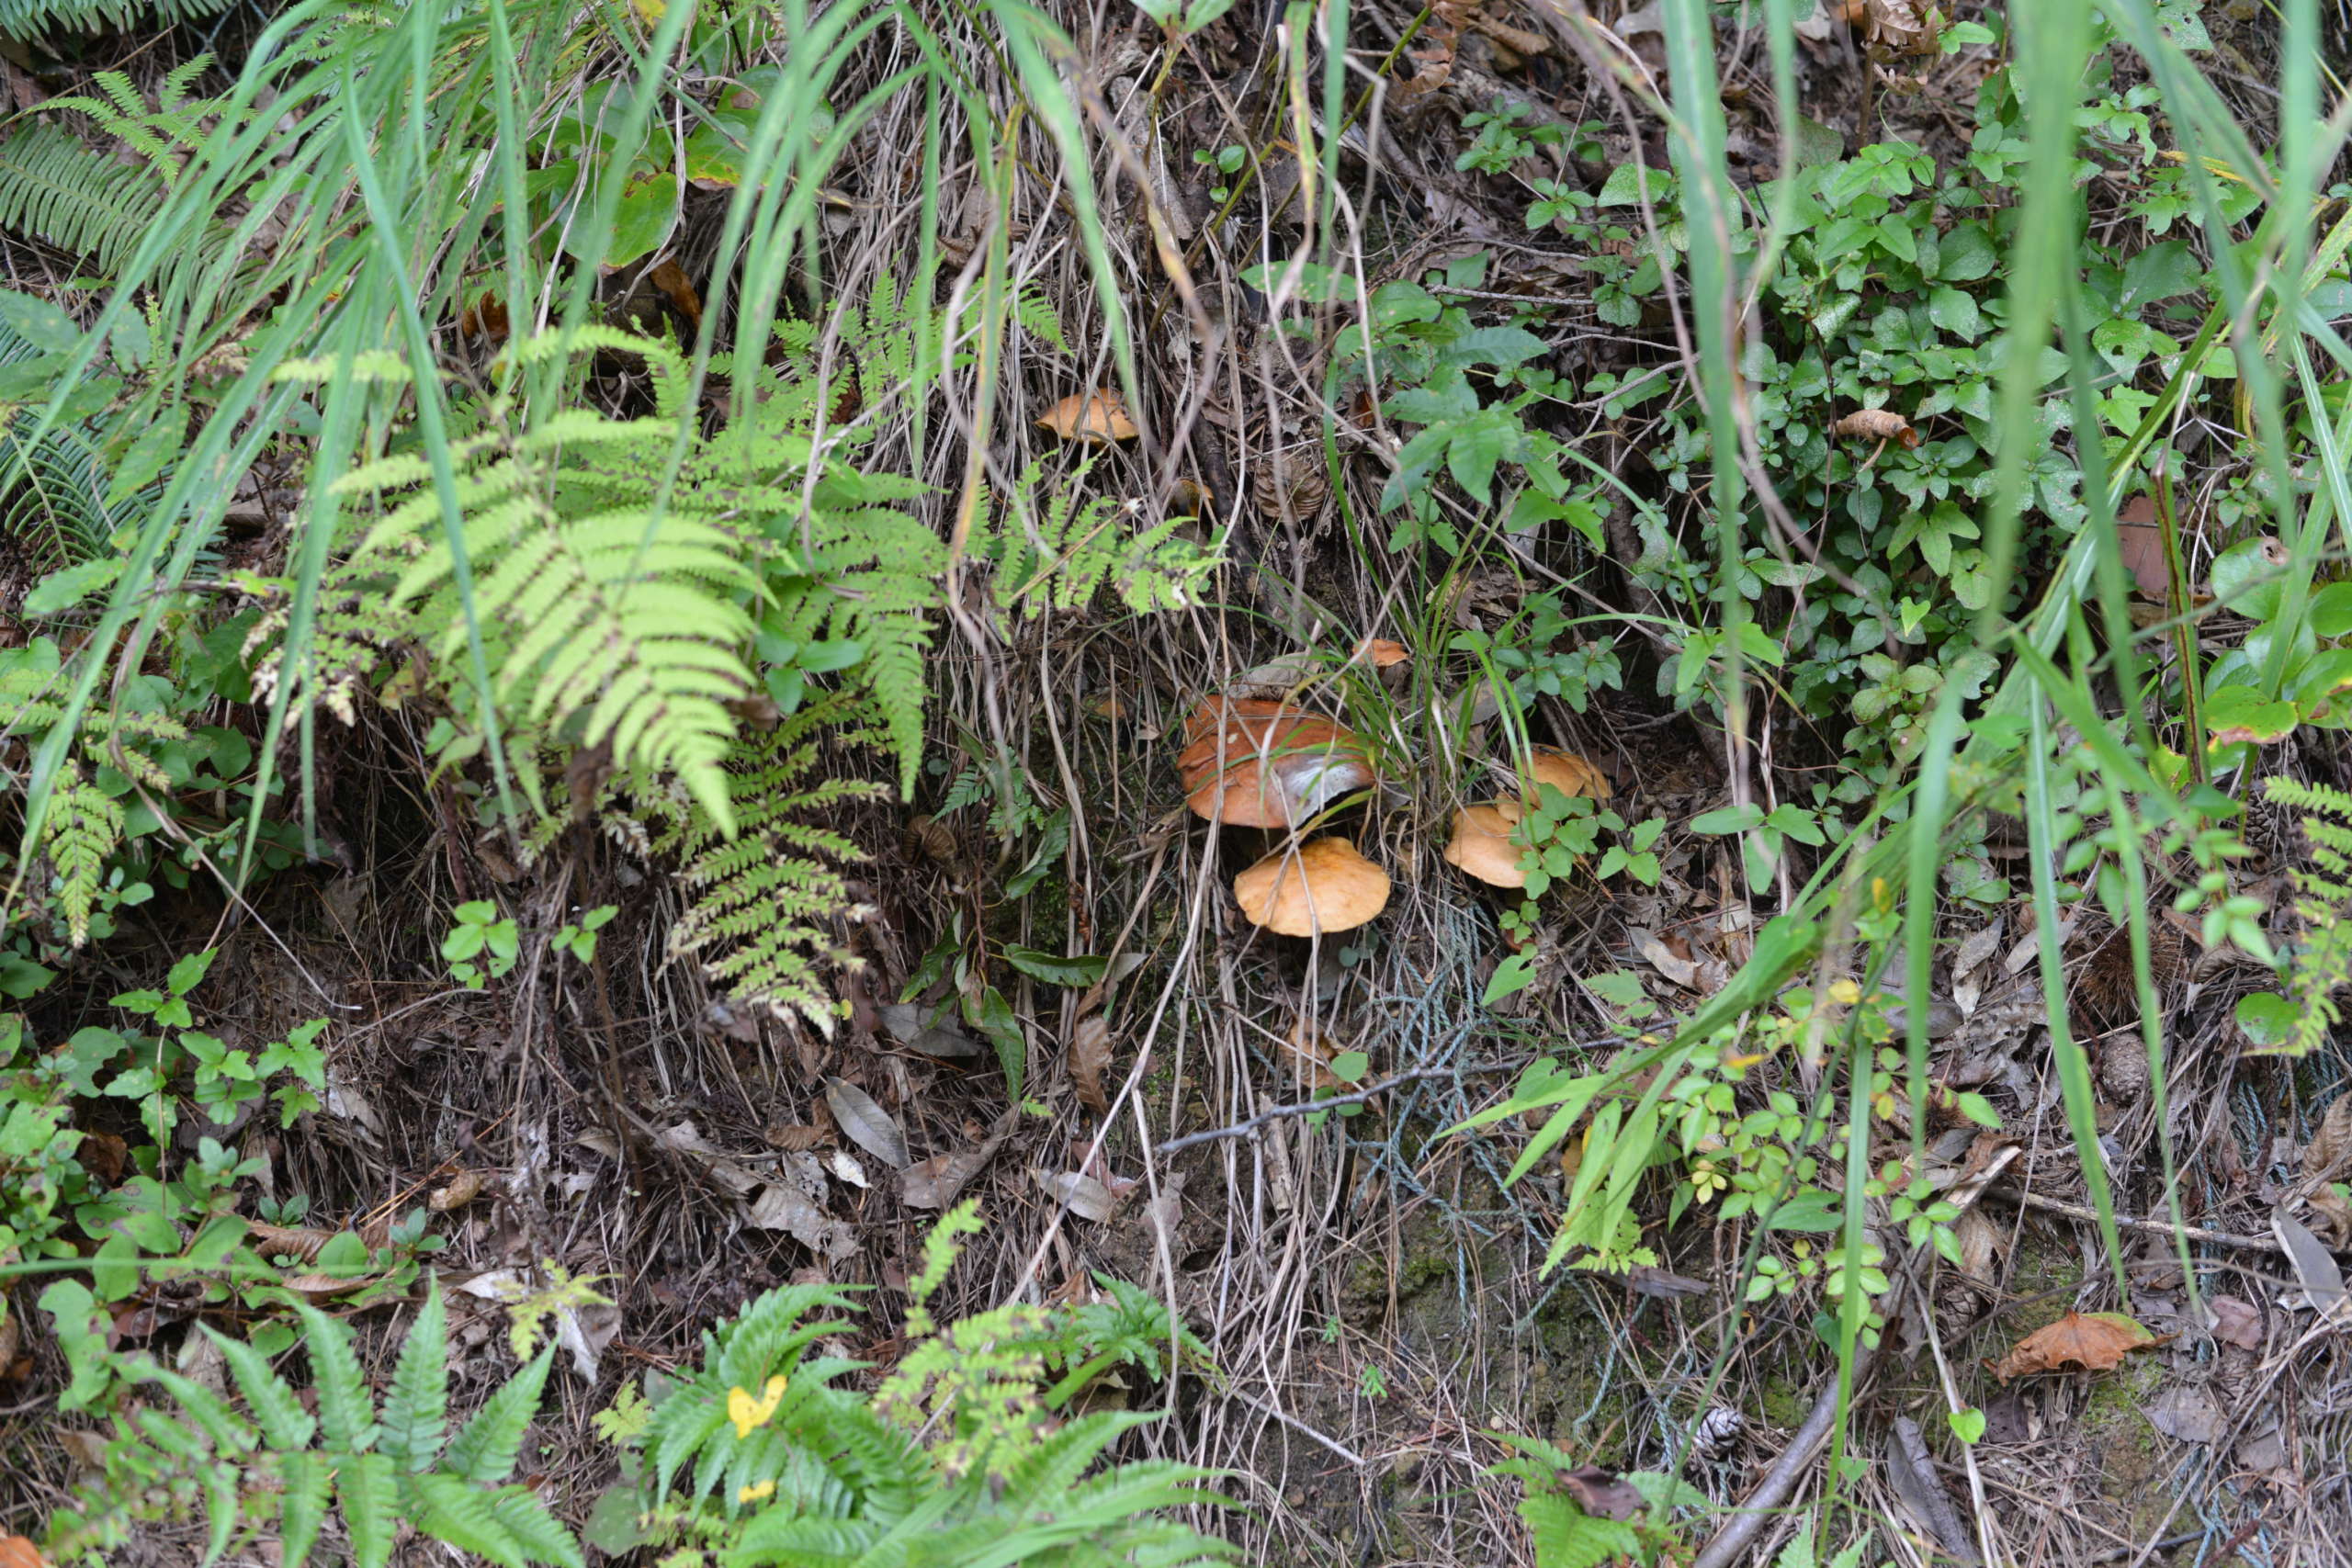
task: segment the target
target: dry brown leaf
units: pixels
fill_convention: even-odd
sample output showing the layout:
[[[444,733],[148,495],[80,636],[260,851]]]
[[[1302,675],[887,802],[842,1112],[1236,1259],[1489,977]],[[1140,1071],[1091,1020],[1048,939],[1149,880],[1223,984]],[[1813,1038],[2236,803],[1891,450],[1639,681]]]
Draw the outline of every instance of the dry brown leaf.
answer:
[[[702,304],[698,294],[686,274],[674,259],[665,259],[651,269],[647,280],[666,298],[693,329],[698,332],[702,315]]]
[[[301,1263],[310,1263],[337,1233],[314,1227],[279,1227],[256,1221],[250,1223],[248,1235],[258,1252],[265,1257],[284,1257]]]
[[[953,1202],[964,1186],[985,1167],[995,1146],[992,1143],[977,1150],[943,1153],[909,1167],[901,1175],[901,1200],[909,1208],[941,1211]]]
[[[1080,1218],[1098,1223],[1108,1222],[1117,1206],[1117,1201],[1106,1186],[1091,1178],[1077,1172],[1049,1173],[1040,1169],[1031,1172],[1037,1184]]]
[[[1099,1114],[1107,1113],[1108,1104],[1102,1079],[1113,1061],[1108,1020],[1097,1012],[1083,1019],[1075,1026],[1068,1055],[1068,1070],[1081,1102]]]
[[[771,1125],[763,1131],[763,1139],[773,1147],[793,1152],[804,1152],[822,1145],[827,1140],[827,1135],[821,1129],[805,1124],[779,1124]]]
[[[2332,1247],[2341,1249],[2352,1246],[2352,1204],[2340,1193],[2338,1186],[2322,1183],[2313,1187],[2305,1199]]]
[[[45,1561],[37,1547],[28,1538],[13,1535],[0,1536],[0,1568],[46,1568]]]
[[[301,1295],[314,1303],[374,1284],[376,1277],[367,1276],[349,1278],[320,1273],[309,1273],[281,1280],[278,1283],[280,1288]]]
[[[2259,1351],[2266,1341],[2261,1313],[2256,1306],[2238,1298],[2228,1296],[2208,1297],[2207,1304],[2214,1319],[2212,1332],[2215,1338],[2247,1350]]]
[[[2071,1311],[2057,1321],[2026,1337],[1990,1369],[1999,1382],[2073,1366],[2094,1371],[2110,1370],[2119,1365],[2129,1351],[2156,1343],[2158,1337],[2129,1316],[2114,1313],[2084,1314]]]
[[[2333,1179],[2346,1163],[2352,1163],[2352,1093],[2344,1093],[2335,1100],[2301,1155],[2301,1174],[2311,1181]]]
[[[1941,33],[1941,18],[1932,7],[1923,9],[1917,0],[1864,0],[1862,21],[1866,43],[1871,58],[1884,62],[1899,57],[1925,55],[1935,50]]]
[[[1559,1473],[1558,1483],[1588,1515],[1617,1520],[1631,1519],[1643,1511],[1647,1505],[1639,1491],[1619,1474],[1599,1466],[1587,1465]]]
[[[905,1134],[896,1120],[864,1090],[843,1079],[830,1077],[825,1079],[825,1100],[841,1129],[853,1142],[896,1169],[904,1169],[910,1163]]]
[[[2153,501],[2143,493],[2127,503],[2117,515],[2117,529],[2120,559],[2132,577],[2138,593],[2148,599],[2161,602],[2168,599],[2170,578],[2164,547],[2164,537]]]
[[[1377,669],[1386,669],[1409,660],[1409,650],[1400,642],[1385,638],[1367,638],[1358,646],[1351,655],[1351,660],[1367,660]]]
[[[1090,394],[1073,394],[1061,400],[1035,423],[1062,438],[1102,445],[1130,440],[1140,434],[1117,391],[1100,388]]]
[[[763,1186],[747,1207],[746,1218],[752,1226],[770,1231],[784,1231],[819,1255],[836,1262],[856,1251],[855,1240],[845,1225],[826,1216],[812,1201],[786,1181]]]
[[[1917,448],[1920,439],[1917,432],[1905,418],[1888,409],[1862,409],[1838,420],[1832,427],[1833,434],[1845,437],[1895,442],[1906,448]]]
[[[466,1206],[481,1195],[484,1187],[484,1179],[479,1171],[461,1170],[445,1186],[432,1191],[428,1197],[428,1208],[434,1213],[447,1213]]]
[[[1700,965],[1690,956],[1688,943],[1678,936],[1670,935],[1663,940],[1646,931],[1632,932],[1637,952],[1661,974],[1680,986],[1696,988]]]

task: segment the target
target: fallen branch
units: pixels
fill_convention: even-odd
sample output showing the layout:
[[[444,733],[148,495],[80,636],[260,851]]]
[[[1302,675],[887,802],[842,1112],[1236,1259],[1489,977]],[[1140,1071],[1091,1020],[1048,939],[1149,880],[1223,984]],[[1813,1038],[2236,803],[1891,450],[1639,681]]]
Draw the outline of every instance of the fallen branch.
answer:
[[[1391,1089],[1416,1082],[1435,1078],[1464,1077],[1521,1071],[1523,1062],[1484,1066],[1421,1068],[1402,1073],[1351,1093],[1272,1107],[1237,1124],[1183,1135],[1157,1145],[1156,1152],[1163,1156],[1212,1141],[1254,1136],[1275,1121],[1323,1111],[1348,1105],[1364,1103]]]
[[[1984,1195],[2016,1206],[2032,1209],[2096,1224],[2100,1217],[2095,1209],[2007,1188],[1988,1189]],[[2245,1250],[2280,1251],[2278,1244],[2273,1237],[2238,1235],[2185,1224],[2177,1227],[2181,1236],[2189,1241]],[[2115,1214],[2112,1221],[2119,1228],[2172,1236],[2177,1227],[2168,1220],[2143,1219]]]

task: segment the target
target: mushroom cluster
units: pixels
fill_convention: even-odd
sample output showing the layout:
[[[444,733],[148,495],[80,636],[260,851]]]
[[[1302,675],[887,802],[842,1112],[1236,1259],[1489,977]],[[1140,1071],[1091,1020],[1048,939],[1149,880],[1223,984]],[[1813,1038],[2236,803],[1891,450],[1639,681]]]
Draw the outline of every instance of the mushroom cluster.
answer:
[[[1218,696],[1208,700],[1186,720],[1178,767],[1192,811],[1214,824],[1272,829],[1296,829],[1335,803],[1378,782],[1369,752],[1359,737],[1331,719],[1283,702]],[[1282,935],[1309,936],[1354,929],[1384,909],[1391,888],[1388,875],[1341,838],[1324,836],[1302,843],[1287,842],[1238,874],[1233,891],[1244,915],[1255,924]]]
[[[1453,836],[1442,854],[1446,861],[1476,879],[1499,887],[1518,888],[1525,886],[1528,875],[1521,864],[1521,851],[1510,839],[1525,810],[1538,804],[1541,786],[1549,784],[1565,795],[1607,801],[1614,793],[1607,778],[1588,760],[1557,748],[1534,747],[1520,774],[1521,798],[1503,798],[1463,807],[1456,815]]]

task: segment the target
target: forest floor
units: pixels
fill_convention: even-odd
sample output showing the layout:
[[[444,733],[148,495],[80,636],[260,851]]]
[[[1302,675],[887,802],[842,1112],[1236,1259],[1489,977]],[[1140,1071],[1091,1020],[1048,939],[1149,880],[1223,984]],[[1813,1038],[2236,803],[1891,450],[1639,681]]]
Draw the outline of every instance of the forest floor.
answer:
[[[1080,611],[1022,621],[1001,643],[944,632],[932,658],[933,759],[910,803],[845,807],[834,823],[865,851],[832,1033],[734,1004],[667,943],[690,894],[614,824],[575,825],[530,862],[478,824],[479,790],[424,761],[425,712],[372,705],[320,756],[319,803],[334,851],[230,903],[202,886],[157,900],[29,1010],[40,1035],[62,1038],[198,945],[220,950],[197,998],[215,1034],[263,1042],[324,1017],[332,1043],[324,1107],[282,1131],[269,1116],[233,1128],[261,1201],[306,1196],[309,1225],[369,1231],[425,1204],[458,1329],[485,1380],[502,1365],[498,1284],[566,1269],[611,1298],[576,1313],[529,1470],[576,1517],[615,1474],[591,1425],[623,1380],[690,1356],[703,1329],[769,1285],[813,1279],[874,1287],[875,1314],[844,1352],[887,1363],[924,1231],[951,1195],[978,1197],[987,1222],[949,1286],[950,1309],[1083,1293],[1098,1269],[1164,1296],[1208,1343],[1218,1371],[1169,1388],[1174,1418],[1137,1440],[1227,1471],[1251,1561],[1396,1567],[1531,1562],[1498,1432],[1532,1434],[1607,1472],[1672,1469],[1724,1506],[1793,1475],[1743,1561],[1771,1562],[1813,1524],[1838,1472],[1802,1433],[1840,1379],[1803,1297],[1744,1300],[1747,1235],[1649,1193],[1631,1271],[1544,1267],[1577,1170],[1555,1154],[1507,1182],[1532,1123],[1459,1130],[1541,1056],[1600,1061],[1723,987],[1789,895],[1787,877],[1753,891],[1733,840],[1688,827],[1734,800],[1722,728],[1661,693],[1625,518],[1573,574],[1575,613],[1611,616],[1623,682],[1527,705],[1527,738],[1590,760],[1626,822],[1662,818],[1656,882],[1571,880],[1526,940],[1532,983],[1490,1003],[1510,901],[1454,874],[1441,856],[1455,807],[1510,738],[1474,721],[1439,768],[1420,713],[1448,695],[1425,654],[1514,624],[1561,558],[1492,539],[1430,591],[1383,543],[1384,434],[1324,398],[1332,342],[1276,333],[1252,268],[1285,258],[1310,188],[1284,141],[1281,9],[1245,3],[1202,30],[1159,80],[1127,17],[1069,19],[1111,125],[1156,115],[1148,169],[1176,227],[1155,239],[1130,181],[1105,191],[1105,220],[1133,277],[1142,395],[1170,434],[1103,453],[1080,482],[1228,525],[1215,602],[1146,619]],[[2122,1243],[2123,1300],[2068,1131],[2027,899],[1955,901],[1938,961],[1937,1081],[1996,1103],[2001,1133],[1939,1122],[1926,1146],[1973,1201],[1958,1224],[1961,1258],[1895,1268],[1882,1348],[1854,1367],[1835,1535],[1881,1562],[2352,1564],[2352,1343],[2309,1312],[2272,1210],[2352,1170],[2352,1050],[2291,1063],[2244,1055],[2232,1008],[2259,976],[2161,920],[2152,957],[2169,1078],[2153,1094],[2124,934],[2088,912],[2066,927],[2068,1023],[2090,1056]],[[1525,186],[1461,163],[1499,98],[1596,139],[1559,167],[1594,184],[1637,155],[1666,164],[1662,129],[1590,72],[1550,7],[1488,6],[1434,41],[1408,7],[1357,6],[1356,59],[1426,58],[1345,135],[1346,269],[1370,285],[1426,278],[1481,326],[1537,318],[1549,367],[1577,382],[1678,363],[1674,322],[1657,309],[1618,325],[1579,265],[1527,226]],[[1378,923],[1310,943],[1255,931],[1226,890],[1266,840],[1188,813],[1173,758],[1203,698],[1296,694],[1285,656],[1367,636],[1412,643],[1404,663],[1316,673],[1371,739],[1385,776],[1356,838],[1396,884]],[[1891,72],[1842,24],[1803,37],[1794,64],[1812,133],[1963,160],[1986,55],[1964,50]],[[0,1360],[0,1526],[25,1529],[71,1488],[89,1450],[52,1406],[64,1362],[31,1314]],[[1089,985],[1006,984],[1027,1067],[1017,1103],[976,1028],[911,1024],[901,1004],[954,998],[956,952],[986,942],[1108,958]],[[908,240],[881,171],[919,156],[918,122],[876,124],[830,233],[838,298],[857,299]],[[585,965],[538,942],[486,990],[454,987],[439,948],[456,906],[487,897],[541,934],[590,907],[618,907]],[[1781,156],[1759,34],[1727,27],[1720,57],[1734,169],[1764,179]],[[2116,1366],[1996,1375],[2004,1356],[2069,1313],[2127,1312],[2155,1338]],[[1015,268],[1073,323],[1088,320],[1086,260],[1041,193]],[[1601,468],[1655,491],[1656,428],[1594,398],[1562,434]],[[1838,731],[1791,709],[1765,716],[1783,786],[1838,776]],[[2256,805],[2242,880],[2281,886],[2299,854],[2289,819]],[[1040,350],[1023,376],[1041,408],[1110,374]],[[184,1316],[143,1297],[117,1336],[176,1348]],[[262,505],[231,545],[265,567],[288,536]],[[2304,776],[2352,788],[2344,748],[2312,744],[2293,760]],[[1634,59],[1662,68],[1663,39],[1636,14],[1611,19]],[[1229,204],[1216,148],[1271,150]],[[2269,37],[2212,23],[2239,68],[2259,73]],[[1295,1114],[1317,1090],[1366,1086],[1360,1114]],[[1172,242],[1196,298],[1142,287]],[[2166,1226],[2165,1141],[2191,1234],[2183,1251]],[[891,1122],[911,1170],[882,1169],[867,1115]],[[400,1313],[355,1314],[364,1342],[389,1355]],[[156,1536],[135,1562],[194,1562],[197,1539]],[[1985,856],[2023,887],[2023,841],[1994,834]],[[1005,437],[1008,474],[1053,447],[1028,429]],[[941,215],[946,254],[978,231],[970,205]],[[62,264],[12,240],[20,287]],[[1955,1441],[1950,1410],[1981,1411],[1982,1437]]]

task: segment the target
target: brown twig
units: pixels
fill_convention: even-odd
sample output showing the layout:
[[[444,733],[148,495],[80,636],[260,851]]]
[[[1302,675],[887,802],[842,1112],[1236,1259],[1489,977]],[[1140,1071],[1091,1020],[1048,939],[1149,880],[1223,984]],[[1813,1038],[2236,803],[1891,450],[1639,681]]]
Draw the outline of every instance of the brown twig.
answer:
[[[1242,1122],[1224,1127],[1184,1135],[1159,1144],[1155,1152],[1165,1156],[1211,1141],[1253,1136],[1274,1121],[1322,1111],[1348,1105],[1363,1103],[1390,1089],[1412,1083],[1434,1078],[1463,1077],[1520,1071],[1525,1065],[1522,1061],[1480,1066],[1414,1068],[1348,1094],[1271,1107]]]
[[[1988,1190],[1984,1195],[2017,1206],[2033,1209],[2088,1223],[2098,1223],[2100,1217],[2096,1210],[2022,1190],[1998,1188]],[[2270,1236],[2245,1235],[2182,1224],[2177,1231],[2186,1240],[2245,1250],[2279,1251],[2278,1244]],[[2119,1214],[2112,1217],[2118,1228],[2171,1236],[2176,1228],[2170,1221],[2130,1217]]]

